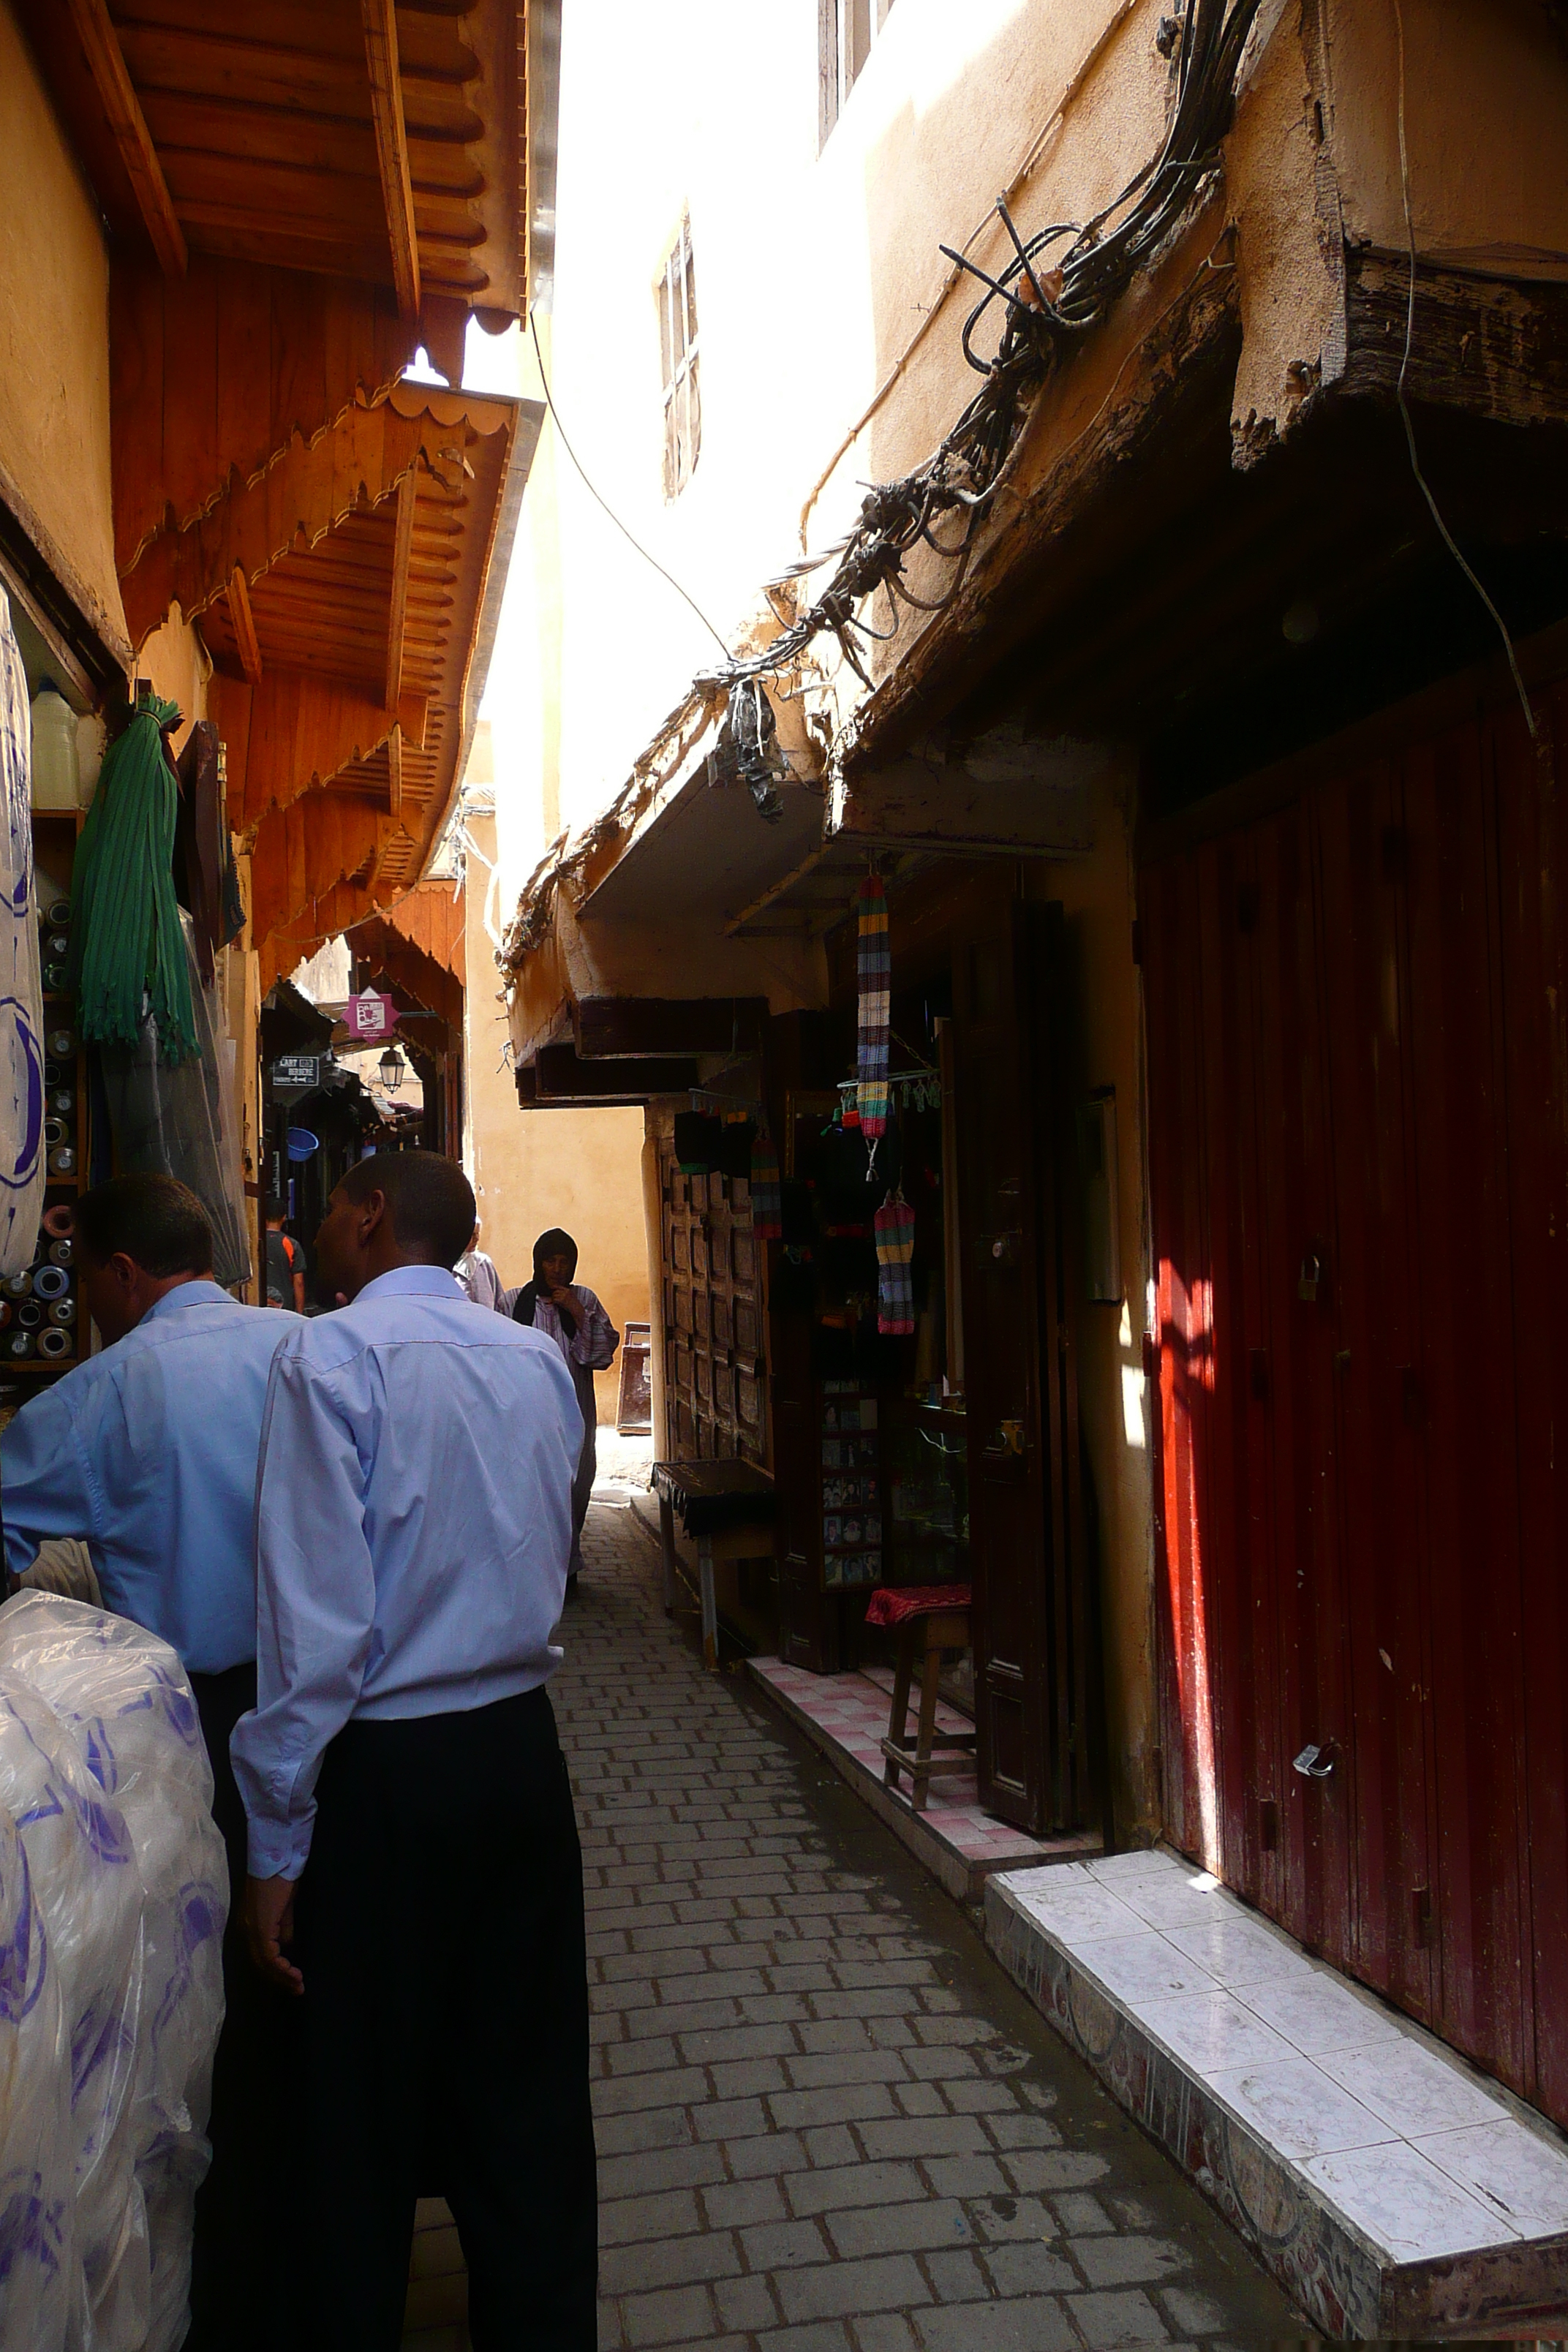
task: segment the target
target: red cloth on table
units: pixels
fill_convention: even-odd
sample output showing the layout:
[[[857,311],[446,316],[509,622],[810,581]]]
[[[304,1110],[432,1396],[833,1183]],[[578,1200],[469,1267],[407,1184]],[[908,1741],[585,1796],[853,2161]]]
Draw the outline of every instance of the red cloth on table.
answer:
[[[970,1585],[951,1585],[911,1588],[878,1588],[872,1592],[865,1622],[873,1625],[892,1626],[916,1616],[945,1611],[967,1609],[971,1605],[972,1591]]]

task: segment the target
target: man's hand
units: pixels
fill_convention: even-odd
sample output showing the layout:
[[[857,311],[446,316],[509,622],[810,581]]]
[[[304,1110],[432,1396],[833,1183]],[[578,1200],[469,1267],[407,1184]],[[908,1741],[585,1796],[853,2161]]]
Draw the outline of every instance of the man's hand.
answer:
[[[556,1286],[549,1290],[548,1297],[551,1302],[558,1307],[564,1306],[570,1307],[576,1306],[573,1291],[569,1286]]]
[[[283,1948],[292,1941],[295,1882],[282,1877],[258,1879],[253,1876],[247,1879],[244,1914],[247,1937],[253,1962],[269,1980],[297,1996],[304,1991],[302,1973],[284,1955]]]

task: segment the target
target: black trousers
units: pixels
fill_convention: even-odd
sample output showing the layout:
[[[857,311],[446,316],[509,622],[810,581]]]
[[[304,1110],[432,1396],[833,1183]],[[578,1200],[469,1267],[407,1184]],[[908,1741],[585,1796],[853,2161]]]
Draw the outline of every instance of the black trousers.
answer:
[[[283,2258],[300,2236],[294,2190],[298,2167],[297,2074],[300,2042],[298,2005],[267,1983],[248,1958],[241,1919],[247,1865],[247,1824],[229,1756],[229,1737],[238,1718],[256,1706],[257,1668],[248,1664],[216,1675],[191,1675],[214,1779],[213,1815],[226,1844],[230,1878],[230,1912],[222,1951],[226,2012],[215,2059],[211,2118],[212,2167],[196,2197],[191,2327],[184,2352],[273,2352],[287,2341],[297,2294]]]
[[[302,2096],[305,2288],[296,2343],[337,2352],[398,2352],[416,2196],[444,2194],[455,2217],[469,2273],[469,2331],[477,2352],[596,2352],[596,2205],[581,1857],[565,1767],[547,1693],[542,1689],[471,1712],[347,1726],[324,1758],[310,1856],[297,1894],[293,1954],[304,1976]]]

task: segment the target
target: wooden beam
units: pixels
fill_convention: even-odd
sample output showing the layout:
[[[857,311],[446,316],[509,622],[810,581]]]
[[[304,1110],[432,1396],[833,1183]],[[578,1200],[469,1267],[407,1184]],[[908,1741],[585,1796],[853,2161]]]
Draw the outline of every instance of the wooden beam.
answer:
[[[664,1057],[755,1050],[761,1044],[767,1013],[767,999],[753,997],[672,1000],[647,998],[585,997],[574,1003],[574,1016],[576,1053],[584,1059]]]
[[[188,266],[187,247],[154,145],[104,0],[67,0],[71,23],[82,47],[114,142],[124,163],[139,210],[165,277],[184,277]]]
[[[227,594],[237,648],[247,680],[254,688],[261,681],[263,666],[245,572],[237,564],[231,573]]]
[[[401,696],[410,563],[417,491],[415,473],[412,469],[403,477],[398,486],[395,537],[387,631],[386,659],[387,667],[386,709],[396,711]]]
[[[699,1085],[698,1066],[695,1058],[581,1062],[570,1044],[541,1046],[533,1063],[538,1100],[639,1103],[657,1094],[681,1094]]]
[[[402,807],[403,787],[403,743],[401,728],[395,727],[388,740],[387,751],[389,788],[389,809],[392,815],[400,816]]]
[[[416,319],[420,305],[420,270],[399,67],[398,45],[394,0],[360,0],[382,187],[399,311],[405,320]]]

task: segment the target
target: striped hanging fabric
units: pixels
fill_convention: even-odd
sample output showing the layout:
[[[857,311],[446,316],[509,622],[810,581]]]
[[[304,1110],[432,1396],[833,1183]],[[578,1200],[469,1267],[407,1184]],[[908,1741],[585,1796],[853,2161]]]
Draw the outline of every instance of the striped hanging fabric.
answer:
[[[751,1199],[753,1234],[763,1240],[782,1238],[782,1200],[780,1165],[765,1118],[759,1121],[752,1139],[751,1160]]]
[[[879,1331],[885,1335],[909,1335],[914,1331],[911,1262],[914,1244],[915,1217],[900,1187],[889,1194],[876,1213],[874,1224],[879,1266]]]
[[[877,1144],[887,1130],[890,1023],[890,952],[886,897],[879,876],[869,873],[860,887],[858,900],[857,1108],[873,1166]]]

